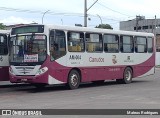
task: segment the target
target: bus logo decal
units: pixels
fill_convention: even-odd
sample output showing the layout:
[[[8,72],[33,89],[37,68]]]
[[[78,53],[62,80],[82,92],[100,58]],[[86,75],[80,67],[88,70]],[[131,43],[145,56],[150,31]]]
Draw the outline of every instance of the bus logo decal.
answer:
[[[129,56],[127,56],[127,59],[123,61],[126,62],[133,63],[135,61],[130,59],[132,58]]]
[[[115,63],[116,65],[117,61],[116,55],[112,55],[112,61],[114,65]]]
[[[98,57],[100,58],[97,58],[89,57],[89,62],[104,62],[104,58]]]

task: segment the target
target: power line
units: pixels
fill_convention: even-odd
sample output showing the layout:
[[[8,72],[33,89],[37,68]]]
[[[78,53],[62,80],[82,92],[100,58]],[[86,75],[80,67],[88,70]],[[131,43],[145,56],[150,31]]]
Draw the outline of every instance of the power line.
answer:
[[[105,20],[118,21],[122,21],[118,19],[108,18],[108,16],[101,16],[102,19]],[[88,13],[89,16],[96,17],[97,19],[97,15],[89,14]]]
[[[45,11],[34,10],[22,9],[11,8],[5,7],[0,7],[0,10],[6,11],[9,12],[7,11],[11,12],[16,11],[14,12],[18,12],[33,13],[44,14]],[[48,13],[47,11],[47,14],[52,15],[56,15],[71,16],[75,16],[84,17],[84,14],[80,13],[67,13],[63,12],[65,13],[61,12],[52,12],[51,9]],[[121,21],[119,20],[107,18],[104,16],[101,17],[104,19],[117,21]],[[94,17],[97,17],[97,15],[91,14],[87,14]]]
[[[20,12],[32,13],[36,13],[43,14],[44,12],[45,11],[31,10],[23,9],[19,9],[4,7],[0,7],[0,10],[6,11],[10,11],[13,12],[11,11]],[[78,16],[83,17],[85,16],[81,13],[66,13],[54,12],[50,11],[46,14],[54,15],[58,15],[71,16]]]
[[[36,10],[21,9],[14,8],[4,7],[0,7],[0,11],[1,10],[9,12],[14,12],[12,11],[16,12],[20,12],[31,13],[44,14],[44,11]],[[50,9],[47,13],[47,14],[52,15],[58,15],[69,16],[73,16],[84,17],[84,14],[80,13],[70,13],[56,12],[52,12]],[[119,22],[120,20],[109,18],[105,16],[101,16],[103,20],[103,21],[108,20],[115,21]],[[87,14],[93,17],[96,17],[97,19],[97,15],[91,14]]]
[[[118,11],[112,9],[108,7],[103,4],[102,4],[99,2],[96,3],[103,7],[109,10],[120,14],[128,17],[134,17],[132,16],[131,16],[127,14],[122,13]]]
[[[0,7],[0,10],[7,11],[13,11],[18,12],[22,12],[35,13],[41,13],[42,14],[44,12],[40,11],[28,10],[24,9],[20,9],[10,8],[4,7]]]

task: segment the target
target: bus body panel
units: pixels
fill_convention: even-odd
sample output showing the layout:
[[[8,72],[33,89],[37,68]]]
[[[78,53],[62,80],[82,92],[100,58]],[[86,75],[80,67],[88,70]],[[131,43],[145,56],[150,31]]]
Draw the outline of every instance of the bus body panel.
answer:
[[[9,81],[9,64],[8,55],[6,56],[0,56],[1,60],[0,61],[0,81]]]
[[[80,67],[79,65],[73,66],[73,62],[70,66],[61,66],[64,64],[60,64],[60,62],[63,62],[59,60],[64,60],[62,58],[56,61],[50,62],[50,58],[48,55],[46,62],[39,68],[48,67],[48,71],[45,73],[39,76],[17,76],[11,75],[11,82],[22,82],[35,83],[39,83],[56,84],[67,83],[67,79],[69,72],[73,69],[77,68],[80,70],[82,78],[81,82],[87,82],[99,80],[106,80],[119,79],[123,78],[123,73],[125,68],[128,67],[128,64],[122,66],[122,65],[109,66],[103,65],[105,66],[97,66],[93,68],[91,65],[89,67],[88,65]],[[154,74],[154,66],[152,63],[154,60],[154,55],[153,55],[146,61],[140,64],[134,65],[129,65],[133,70],[133,77],[142,77],[142,75],[146,76],[152,74]],[[65,56],[64,57],[66,60]],[[37,70],[38,72],[38,67]],[[146,73],[149,72],[148,74]]]
[[[0,67],[0,81],[9,81],[9,66],[4,66],[6,67]]]

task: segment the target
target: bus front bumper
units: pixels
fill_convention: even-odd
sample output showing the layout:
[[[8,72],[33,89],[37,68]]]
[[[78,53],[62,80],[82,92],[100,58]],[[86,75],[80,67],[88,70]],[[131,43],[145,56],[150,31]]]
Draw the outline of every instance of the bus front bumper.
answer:
[[[10,82],[13,83],[43,83],[48,84],[48,73],[47,72],[45,73],[41,74],[43,75],[33,76],[19,76],[10,74],[9,77],[10,75]]]

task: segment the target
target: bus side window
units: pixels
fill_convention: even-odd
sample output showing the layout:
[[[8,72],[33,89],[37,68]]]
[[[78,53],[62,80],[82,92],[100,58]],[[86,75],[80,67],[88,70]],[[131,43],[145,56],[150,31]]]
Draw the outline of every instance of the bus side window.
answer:
[[[152,37],[148,37],[147,39],[147,43],[148,53],[152,53],[153,51],[153,38]]]
[[[146,53],[147,51],[147,38],[145,37],[136,36],[135,39],[135,52],[140,53]]]
[[[133,49],[134,45],[133,38],[134,37],[130,36],[121,35],[120,38],[120,48],[121,52],[126,53],[133,53],[134,51],[134,47]]]
[[[103,49],[102,42],[102,34],[94,33],[87,33],[85,34],[86,40],[86,51],[89,52],[95,52],[99,53],[103,51],[102,47]]]
[[[104,34],[104,41],[103,39],[104,45],[104,51],[110,53],[115,53],[119,52],[119,36],[117,35],[108,34]]]
[[[68,51],[71,52],[83,52],[84,50],[84,33],[82,32],[78,32],[71,31],[70,30],[67,34],[68,43],[67,41],[68,44]]]
[[[51,59],[52,61],[61,57],[65,55],[66,53],[66,49],[65,36],[65,32],[60,30],[51,30],[50,33],[50,53]]]

